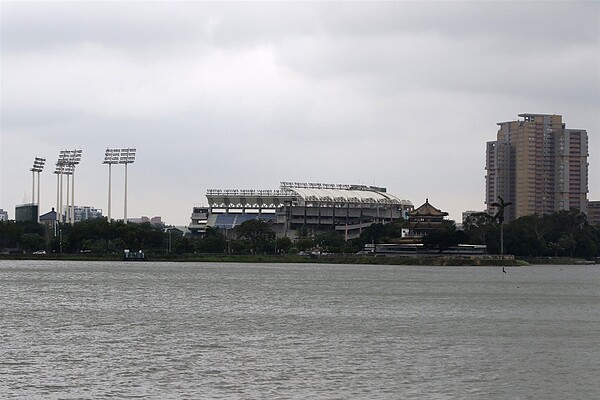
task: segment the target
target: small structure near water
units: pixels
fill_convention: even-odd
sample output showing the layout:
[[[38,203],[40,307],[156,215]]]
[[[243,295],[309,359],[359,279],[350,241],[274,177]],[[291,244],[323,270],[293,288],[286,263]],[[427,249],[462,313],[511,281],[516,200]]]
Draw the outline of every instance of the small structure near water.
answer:
[[[440,256],[444,255],[469,256],[482,256],[487,254],[486,245],[460,244],[456,246],[451,246],[441,252],[435,249],[428,248],[421,244],[409,244],[387,243],[385,244],[365,244],[364,248],[363,255],[388,256]]]
[[[141,249],[137,252],[133,252],[128,249],[124,249],[124,261],[144,261],[146,260],[144,252]]]

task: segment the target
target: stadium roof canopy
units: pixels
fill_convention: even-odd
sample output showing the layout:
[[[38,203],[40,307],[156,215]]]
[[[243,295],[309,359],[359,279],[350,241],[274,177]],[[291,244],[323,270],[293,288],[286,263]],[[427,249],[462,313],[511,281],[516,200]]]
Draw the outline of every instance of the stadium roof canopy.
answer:
[[[207,197],[211,205],[251,207],[277,207],[283,205],[283,201],[293,201],[300,205],[305,205],[309,203],[326,203],[375,205],[386,205],[413,206],[410,201],[401,199],[386,192],[385,188],[361,185],[328,184],[314,183],[281,182],[280,190],[234,190],[211,189],[207,190]]]
[[[385,192],[385,189],[381,188],[370,187],[354,185],[324,185],[320,186],[300,185],[296,184],[292,185],[282,182],[281,188],[289,190],[297,194],[300,198],[306,202],[319,202],[377,204],[388,204],[413,205],[410,201],[404,200]]]

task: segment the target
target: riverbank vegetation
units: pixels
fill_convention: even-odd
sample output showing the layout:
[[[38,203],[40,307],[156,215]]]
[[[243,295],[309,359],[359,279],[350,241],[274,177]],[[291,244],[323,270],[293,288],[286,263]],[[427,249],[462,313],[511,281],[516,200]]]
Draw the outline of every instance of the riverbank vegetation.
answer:
[[[347,241],[335,231],[314,234],[307,230],[301,230],[298,238],[293,241],[288,237],[277,238],[268,222],[257,220],[246,221],[232,232],[209,228],[203,237],[184,237],[179,230],[166,230],[147,224],[125,224],[121,222],[109,223],[105,218],[80,222],[74,225],[62,224],[57,234],[34,222],[0,222],[0,248],[5,253],[21,254],[44,253],[48,257],[68,254],[102,259],[121,257],[125,248],[134,251],[142,250],[153,259],[185,259],[214,260],[227,256],[228,260],[264,257],[278,258],[280,263],[285,256],[285,262],[315,261],[316,255],[327,255],[330,260],[343,257],[345,263],[352,263],[354,258],[363,263],[370,261],[356,255],[368,243],[393,243],[399,240],[407,223],[400,221],[387,225],[377,224],[363,229],[359,238]],[[520,218],[504,225],[505,254],[534,259],[553,257],[592,259],[600,256],[600,227],[589,225],[583,213],[562,211],[544,216],[529,216]],[[500,228],[497,222],[486,214],[475,214],[468,218],[462,229],[458,229],[453,221],[446,221],[444,228],[424,237],[423,242],[426,246],[440,251],[460,243],[471,244],[486,244],[489,254],[500,254]],[[401,261],[388,261],[395,264]],[[380,264],[387,262],[376,260]]]

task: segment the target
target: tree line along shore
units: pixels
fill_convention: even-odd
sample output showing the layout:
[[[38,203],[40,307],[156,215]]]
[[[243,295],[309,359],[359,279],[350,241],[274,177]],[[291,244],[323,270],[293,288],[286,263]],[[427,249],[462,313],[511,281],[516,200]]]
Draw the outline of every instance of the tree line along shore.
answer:
[[[513,260],[484,256],[443,256],[443,249],[459,244],[473,244],[486,245],[488,255],[500,254],[500,224],[488,215],[480,214],[469,217],[459,230],[453,221],[445,221],[441,229],[423,237],[422,242],[425,248],[439,251],[439,255],[424,257],[379,257],[357,254],[365,248],[365,244],[393,243],[401,239],[406,222],[400,221],[388,224],[375,224],[363,229],[359,238],[346,241],[339,233],[333,231],[314,234],[303,230],[295,240],[285,237],[277,238],[267,222],[259,220],[247,221],[235,228],[235,233],[209,228],[202,237],[183,237],[178,230],[169,230],[147,224],[127,224],[100,219],[84,221],[74,224],[61,224],[59,232],[50,232],[44,225],[33,222],[0,221],[0,247],[3,258],[92,259],[104,260],[120,259],[126,249],[135,252],[142,250],[148,259],[181,261],[282,262],[309,262],[432,265],[516,265],[520,262],[565,264],[597,260],[600,255],[600,227],[588,224],[585,214],[572,211],[561,211],[553,214],[522,217],[504,225],[504,254],[514,256]]]

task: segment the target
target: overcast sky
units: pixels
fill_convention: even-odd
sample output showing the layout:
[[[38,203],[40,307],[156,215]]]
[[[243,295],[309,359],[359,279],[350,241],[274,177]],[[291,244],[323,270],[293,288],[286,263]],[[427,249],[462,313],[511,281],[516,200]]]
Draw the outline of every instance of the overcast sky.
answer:
[[[14,219],[14,206],[31,200],[33,159],[39,155],[49,160],[41,176],[41,212],[56,205],[55,163],[60,149],[81,148],[84,156],[76,171],[76,204],[98,207],[107,213],[108,168],[102,164],[106,147],[136,147],[137,159],[129,169],[128,217],[161,215],[167,224],[188,225],[193,205],[206,204],[206,188],[277,189],[280,181],[375,184],[419,206],[427,199],[459,222],[463,210],[484,210],[485,141],[495,140],[498,122],[518,119],[520,113],[562,114],[568,128],[587,129],[590,146],[589,199],[600,200],[600,2],[186,2],[133,1],[127,2],[1,2],[1,98],[0,205]],[[113,169],[113,218],[123,218],[123,167]]]

